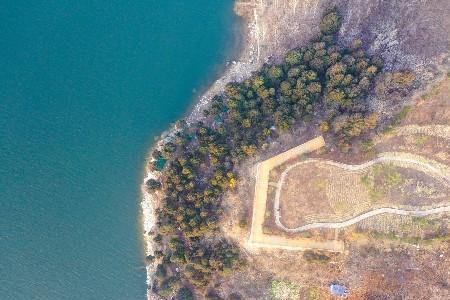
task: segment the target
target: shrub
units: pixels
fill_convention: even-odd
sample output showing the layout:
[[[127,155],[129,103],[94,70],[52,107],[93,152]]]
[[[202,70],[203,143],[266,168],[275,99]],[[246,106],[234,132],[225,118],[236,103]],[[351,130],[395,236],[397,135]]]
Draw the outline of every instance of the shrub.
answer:
[[[338,15],[336,11],[333,11],[324,16],[320,24],[320,28],[321,32],[325,35],[328,35],[336,33],[339,29],[340,28],[341,20],[340,16]]]
[[[239,227],[243,229],[245,229],[247,226],[247,220],[245,219],[241,219],[239,222]]]
[[[329,124],[326,122],[321,122],[319,125],[319,130],[323,133],[325,133],[329,131]]]
[[[210,300],[223,300],[217,293],[216,291],[210,291],[205,295],[205,299]]]
[[[155,272],[155,276],[160,279],[162,279],[166,277],[167,276],[167,272],[163,264],[158,264],[158,265]]]
[[[161,250],[155,250],[154,252],[154,256],[157,258],[161,258],[165,255],[164,254]]]
[[[283,300],[300,299],[301,291],[300,287],[295,284],[288,281],[278,280],[274,280],[271,284],[271,289],[270,289],[272,297],[275,299],[279,300]]]
[[[312,287],[313,288],[308,288],[307,300],[319,300],[320,298],[320,290],[319,292],[318,288]]]
[[[411,109],[411,107],[409,106],[404,106],[397,116],[397,121],[400,121],[405,119],[409,113]]]
[[[270,78],[275,79],[277,79],[281,77],[283,73],[281,68],[276,66],[272,66],[269,70],[268,74]]]
[[[166,279],[162,281],[159,287],[158,292],[158,293],[164,297],[169,298],[172,294],[173,296],[174,292],[176,289],[178,281],[178,278],[177,278],[173,276],[171,277]]]
[[[300,64],[300,63],[302,59],[302,55],[301,51],[297,50],[291,50],[286,54],[285,59],[286,63],[290,65],[295,65]]]
[[[181,128],[176,137],[176,143],[167,142],[162,149],[162,154],[167,161],[163,169],[163,180],[164,198],[160,209],[157,213],[159,231],[167,245],[164,260],[172,266],[182,267],[189,283],[199,288],[207,286],[218,276],[229,274],[240,265],[241,261],[237,247],[221,239],[221,233],[218,227],[221,211],[221,196],[240,183],[234,174],[237,166],[245,159],[254,155],[281,132],[287,131],[300,122],[312,123],[317,111],[322,108],[329,117],[320,129],[335,132],[343,149],[348,149],[352,138],[367,132],[376,125],[376,115],[368,114],[368,104],[364,99],[374,80],[374,76],[380,72],[378,65],[372,66],[371,59],[356,43],[354,51],[335,44],[340,18],[334,10],[325,16],[320,26],[322,32],[318,39],[301,49],[294,49],[286,55],[284,65],[266,64],[245,81],[227,84],[225,92],[215,96],[211,107],[203,121]],[[147,182],[151,189],[162,188],[156,180]],[[282,286],[283,282],[274,282],[274,288]],[[271,229],[265,226],[262,230],[266,233]],[[179,239],[170,240],[176,235]]]
[[[162,236],[161,234],[157,234],[153,239],[154,242],[159,243],[162,241]]]
[[[330,259],[330,257],[322,253],[316,252],[311,250],[307,250],[303,252],[303,257],[306,261],[311,262],[325,263],[329,261]]]
[[[370,140],[363,141],[361,144],[361,146],[362,150],[366,152],[370,150],[374,145],[374,143],[372,139],[368,139]]]
[[[228,300],[241,300],[242,298],[240,295],[236,293],[233,293],[229,295],[227,299]]]
[[[146,183],[147,188],[149,191],[153,191],[161,189],[162,185],[161,182],[160,182],[156,180],[151,178],[152,179],[148,179]]]
[[[149,264],[153,263],[155,260],[155,256],[151,255],[147,255],[149,256],[146,256],[146,262]]]
[[[381,79],[377,84],[376,89],[377,96],[381,97],[385,97],[392,98],[392,93],[398,94],[404,96],[411,90],[414,84],[416,78],[414,73],[410,71],[404,71],[402,72],[389,73],[389,72],[385,73]]]
[[[183,288],[180,288],[176,296],[176,300],[194,300],[194,297],[191,291],[186,287],[181,287]]]

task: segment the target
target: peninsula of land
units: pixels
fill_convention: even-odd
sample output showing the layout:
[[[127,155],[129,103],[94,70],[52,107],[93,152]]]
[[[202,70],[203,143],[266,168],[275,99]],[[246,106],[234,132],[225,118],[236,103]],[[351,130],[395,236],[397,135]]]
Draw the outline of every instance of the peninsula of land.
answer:
[[[419,238],[434,243],[447,239],[449,228],[444,226],[449,210],[436,208],[450,206],[448,191],[437,182],[412,173],[407,166],[372,168],[362,177],[347,177],[360,183],[366,203],[397,201],[392,209],[395,213],[382,230],[364,219],[377,219],[387,212],[367,213],[341,230],[340,226],[295,226],[306,230],[286,230],[281,227],[279,211],[286,207],[293,207],[288,222],[307,216],[307,224],[335,224],[325,218],[344,216],[358,206],[353,199],[343,199],[339,189],[345,183],[335,183],[326,172],[311,173],[302,181],[322,197],[308,206],[318,210],[303,211],[291,200],[280,200],[281,186],[270,181],[287,165],[274,166],[266,172],[267,185],[261,193],[253,180],[256,163],[294,147],[318,135],[324,135],[327,146],[311,153],[311,162],[330,157],[344,165],[356,165],[380,151],[377,147],[408,147],[403,142],[396,144],[381,135],[396,129],[404,120],[409,110],[428,92],[430,84],[445,81],[448,70],[449,34],[438,27],[429,27],[425,30],[440,39],[430,42],[434,46],[417,46],[411,39],[411,32],[403,28],[399,19],[408,18],[407,14],[398,16],[395,12],[405,8],[412,14],[427,14],[447,24],[450,7],[445,1],[434,1],[443,8],[442,12],[428,10],[418,1],[401,1],[389,4],[368,3],[363,8],[358,1],[279,1],[238,1],[235,6],[235,11],[245,19],[245,43],[240,60],[231,63],[223,75],[202,97],[185,120],[180,120],[160,137],[150,152],[142,188],[142,201],[144,236],[146,248],[148,299],[322,299],[327,295],[326,287],[333,281],[349,283],[351,278],[344,270],[356,267],[346,265],[348,257],[360,262],[364,254],[376,262],[385,250],[380,247],[367,254],[369,242],[353,241],[357,233],[380,237],[398,229],[400,247],[390,254],[393,261],[400,264],[400,253]],[[260,235],[279,236],[274,240],[293,241],[302,239],[302,245],[315,244],[339,245],[339,250],[326,254],[313,247],[260,249],[251,245],[255,212],[252,189],[267,198],[267,208],[258,212]],[[425,221],[416,221],[417,214],[405,214],[397,200],[419,194],[424,195],[412,201],[422,207],[418,211]],[[353,288],[354,293],[370,299],[372,291],[361,278]],[[304,272],[300,274],[285,273],[281,270],[293,259],[298,259]],[[438,163],[446,165],[448,149],[436,140],[435,153],[443,153]],[[429,124],[445,125],[448,115],[444,115]],[[282,163],[295,165],[305,157],[293,157]],[[418,224],[410,222],[426,222],[427,231],[415,231]],[[431,290],[440,284],[437,280],[423,281]],[[282,251],[276,267],[266,257],[276,258],[280,253],[275,251]],[[410,261],[422,262],[425,258],[410,255]],[[436,289],[435,295],[442,296],[446,290]],[[430,211],[439,216],[427,220]],[[302,184],[296,184],[294,190],[300,191]],[[421,149],[407,148],[412,154]],[[418,18],[415,23],[420,24],[427,21]],[[428,136],[417,143],[429,142]],[[356,256],[347,256],[350,248]],[[402,283],[401,289],[406,289],[409,283]],[[413,184],[419,188],[411,192]]]

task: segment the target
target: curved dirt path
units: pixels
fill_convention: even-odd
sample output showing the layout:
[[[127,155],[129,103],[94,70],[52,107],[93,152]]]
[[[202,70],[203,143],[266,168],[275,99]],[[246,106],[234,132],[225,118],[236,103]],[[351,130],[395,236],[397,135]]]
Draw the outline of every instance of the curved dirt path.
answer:
[[[408,216],[423,217],[428,215],[442,213],[446,212],[450,212],[450,205],[446,206],[422,210],[406,210],[388,207],[375,209],[357,216],[345,221],[341,222],[322,222],[312,223],[295,228],[287,228],[282,225],[284,230],[293,233],[319,228],[338,229],[350,226],[368,218],[387,213]]]
[[[435,161],[420,156],[407,153],[397,152],[387,152],[374,159],[365,163],[357,165],[350,165],[328,160],[314,159],[309,159],[295,164],[284,170],[278,183],[274,203],[274,215],[277,226],[287,232],[299,232],[317,228],[326,228],[333,229],[347,227],[363,220],[380,214],[389,213],[401,215],[424,216],[431,214],[445,212],[450,212],[450,206],[435,208],[424,210],[406,210],[395,208],[380,208],[367,212],[345,221],[341,222],[321,222],[308,224],[294,228],[288,228],[281,222],[280,201],[281,189],[290,170],[300,165],[310,163],[321,163],[341,168],[342,169],[354,172],[362,171],[376,164],[383,163],[392,163],[402,167],[408,167],[422,172],[440,181],[444,184],[450,186],[450,171],[448,167]]]
[[[315,249],[327,251],[340,252],[344,252],[344,242],[336,240],[318,241],[306,238],[290,238],[285,236],[266,233],[263,230],[265,218],[268,186],[270,170],[282,164],[290,159],[296,158],[305,153],[314,151],[321,148],[325,145],[324,138],[320,136],[296,147],[289,150],[262,162],[256,165],[255,184],[255,192],[253,205],[252,220],[250,235],[247,245],[250,248],[268,248],[290,250],[298,250]]]

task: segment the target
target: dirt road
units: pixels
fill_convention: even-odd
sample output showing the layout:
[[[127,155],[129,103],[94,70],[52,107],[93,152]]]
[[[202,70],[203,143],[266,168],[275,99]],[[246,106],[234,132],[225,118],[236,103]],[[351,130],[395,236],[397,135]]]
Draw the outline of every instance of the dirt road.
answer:
[[[289,150],[260,163],[256,167],[255,195],[254,199],[251,232],[248,244],[249,248],[272,248],[290,250],[296,250],[317,249],[327,251],[344,252],[344,245],[342,241],[333,240],[327,241],[315,241],[311,239],[301,238],[289,238],[277,235],[264,234],[263,227],[265,216],[269,175],[270,170],[282,164],[290,159],[296,158],[302,154],[314,151],[324,146],[325,144],[323,137],[320,136],[296,147]]]

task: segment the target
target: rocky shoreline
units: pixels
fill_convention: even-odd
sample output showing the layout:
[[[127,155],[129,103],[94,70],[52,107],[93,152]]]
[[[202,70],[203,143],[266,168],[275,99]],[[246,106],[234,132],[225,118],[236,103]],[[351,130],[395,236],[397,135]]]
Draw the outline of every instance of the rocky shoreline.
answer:
[[[381,14],[385,9],[378,3],[372,3],[366,7],[362,7],[356,0],[352,0],[347,4],[336,1],[283,1],[274,2],[237,0],[234,7],[235,13],[243,18],[241,30],[242,39],[241,52],[237,61],[227,62],[226,69],[222,74],[197,101],[185,118],[189,125],[203,119],[203,112],[208,106],[213,96],[222,92],[227,83],[235,81],[240,82],[250,77],[251,73],[259,69],[263,63],[270,61],[277,61],[288,50],[303,44],[317,34],[317,25],[324,11],[331,6],[344,6],[343,25],[340,32],[341,43],[348,44],[354,37],[360,37],[368,43],[368,52],[380,54],[386,63],[385,67],[387,71],[394,72],[401,69],[409,69],[419,74],[424,74],[421,79],[433,78],[433,66],[439,59],[434,47],[419,47],[409,31],[397,25],[398,21],[396,15]],[[150,150],[146,163],[145,174],[142,184],[142,200],[141,205],[143,216],[144,241],[147,256],[153,255],[154,249],[152,232],[155,231],[155,210],[159,204],[159,199],[162,195],[148,193],[146,187],[146,181],[151,178],[158,179],[161,174],[157,171],[151,171],[148,165],[152,161],[151,154],[154,149],[161,148],[165,140],[176,133],[176,126],[172,126],[158,138]],[[153,279],[154,267],[152,263],[147,263],[147,271],[148,299],[161,299],[150,290]],[[389,11],[397,11],[403,9],[405,4],[400,2],[390,4]],[[418,55],[404,55],[404,51]],[[382,108],[376,108],[379,112],[384,113]],[[442,45],[446,44],[444,39]]]
[[[240,2],[235,2],[235,12],[244,17],[241,33],[245,38],[243,40],[242,50],[239,56],[239,61],[226,62],[226,69],[219,79],[215,81],[199,99],[187,115],[186,120],[188,124],[195,123],[203,118],[202,112],[206,109],[214,95],[221,93],[224,89],[227,83],[234,81],[242,81],[249,77],[253,71],[257,70],[260,65],[260,61],[257,53],[258,29],[256,14],[252,16],[244,14],[242,14],[238,6]],[[159,205],[161,195],[147,192],[146,183],[149,179],[158,179],[161,175],[159,171],[151,170],[148,165],[153,161],[151,154],[155,149],[160,149],[165,141],[176,133],[177,129],[174,125],[159,137],[149,150],[145,165],[145,175],[142,182],[141,187],[142,196],[141,200],[143,239],[146,256],[153,256],[155,251],[154,247],[153,234],[156,228],[156,216],[155,211]],[[152,286],[156,264],[147,262],[146,266],[147,278],[147,299],[152,300],[161,298],[152,292]]]

